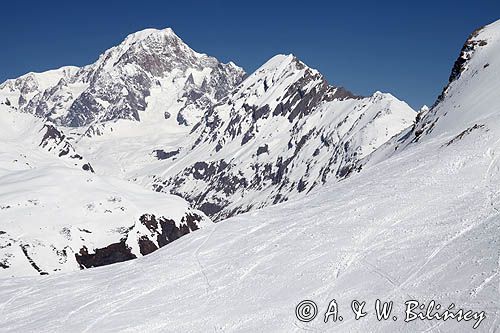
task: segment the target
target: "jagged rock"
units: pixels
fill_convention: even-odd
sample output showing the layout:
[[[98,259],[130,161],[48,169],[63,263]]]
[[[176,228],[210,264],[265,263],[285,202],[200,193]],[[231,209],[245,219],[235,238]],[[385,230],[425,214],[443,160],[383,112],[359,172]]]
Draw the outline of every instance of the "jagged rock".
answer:
[[[85,268],[97,267],[130,260],[137,257],[131,253],[131,249],[127,247],[124,241],[120,241],[119,243],[115,243],[100,249],[96,249],[94,253],[89,254],[88,250],[85,246],[77,253],[75,255],[76,260],[82,269]]]

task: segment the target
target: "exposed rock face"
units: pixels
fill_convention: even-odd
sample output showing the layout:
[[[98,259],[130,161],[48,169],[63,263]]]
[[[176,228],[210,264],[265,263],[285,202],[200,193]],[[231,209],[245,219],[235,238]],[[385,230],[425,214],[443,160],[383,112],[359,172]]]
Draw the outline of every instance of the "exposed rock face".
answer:
[[[87,268],[102,266],[125,261],[137,258],[136,257],[127,246],[123,240],[122,242],[110,244],[110,245],[100,249],[96,249],[95,253],[89,254],[88,250],[85,246],[79,251],[81,252],[75,254],[76,260],[82,269]]]
[[[301,193],[305,194],[330,178],[342,179],[355,169],[356,162],[413,122],[416,113],[404,103],[388,94],[376,93],[370,97],[355,96],[342,88],[330,86],[319,72],[308,67],[292,55],[274,57],[249,77],[221,102],[206,110],[202,119],[193,129],[188,142],[169,171],[156,179],[154,184],[155,190],[175,193],[185,198],[198,208],[216,219],[220,219],[256,208],[284,201]]]
[[[454,64],[449,78],[448,83],[444,88],[442,92],[438,97],[436,101],[433,106],[435,106],[445,98],[446,94],[449,89],[450,84],[457,80],[461,75],[467,68],[467,64],[473,55],[477,47],[485,46],[487,44],[486,40],[478,40],[477,37],[484,28],[484,26],[475,30],[469,37],[465,43],[462,48],[459,56]]]
[[[232,63],[223,64],[212,57],[197,53],[191,49],[170,29],[159,30],[148,29],[128,36],[123,43],[106,51],[95,63],[81,68],[67,67],[54,71],[39,74],[31,73],[14,80],[9,80],[0,86],[0,94],[16,100],[16,105],[21,111],[35,114],[41,117],[46,117],[59,125],[72,126],[83,126],[98,122],[121,119],[141,120],[141,112],[146,110],[151,90],[160,88],[170,93],[175,106],[168,114],[175,112],[180,125],[191,125],[197,121],[201,115],[198,109],[208,107],[223,97],[243,79],[244,71]]]
[[[156,150],[153,151],[153,152],[155,156],[158,160],[163,160],[171,158],[179,154],[179,150],[170,151],[166,152],[164,150],[160,149]]]
[[[195,230],[199,229],[198,224],[202,219],[202,217],[194,213],[186,214],[182,219],[178,226],[173,220],[164,218],[157,218],[153,215],[145,214],[140,219],[141,223],[145,225],[151,233],[148,235],[154,239],[147,240],[150,242],[146,242],[146,237],[140,237],[140,243],[141,253],[144,255],[159,247],[162,247],[183,236]]]
[[[74,98],[72,91],[62,91],[57,87],[66,85],[74,76],[79,69],[78,67],[68,66],[62,68],[41,73],[29,73],[16,79],[8,80],[0,85],[0,95],[3,95],[8,105],[21,111],[32,113],[38,116],[44,116],[52,110],[57,110],[68,107]]]
[[[103,248],[95,249],[90,255],[86,246],[82,247],[79,252],[74,255],[81,268],[86,268],[102,266],[125,261],[137,258],[131,246],[131,242],[135,241],[129,238],[136,239],[139,247],[140,255],[147,255],[191,232],[199,229],[199,224],[204,218],[195,212],[191,212],[185,214],[179,223],[171,219],[163,217],[157,217],[153,214],[145,214],[141,216],[139,220],[141,225],[145,226],[149,232],[145,232],[139,227],[133,226],[127,229],[125,236],[119,242],[111,244]]]
[[[48,122],[43,125],[41,130],[43,137],[39,145],[41,147],[47,151],[56,154],[60,158],[71,163],[75,166],[80,168],[85,171],[94,172],[92,166],[79,154],[76,151],[63,132],[52,124]]]

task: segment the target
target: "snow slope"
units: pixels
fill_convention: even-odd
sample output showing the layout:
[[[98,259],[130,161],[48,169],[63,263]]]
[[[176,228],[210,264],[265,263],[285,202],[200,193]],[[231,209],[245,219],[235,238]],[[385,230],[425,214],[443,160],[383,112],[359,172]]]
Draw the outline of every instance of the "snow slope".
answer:
[[[91,164],[82,156],[77,152],[66,135],[49,121],[34,117],[31,115],[19,113],[14,107],[0,104],[0,142],[1,152],[5,156],[0,161],[4,168],[11,169],[26,168],[31,166],[28,162],[28,158],[34,158],[40,163],[55,161],[69,167],[75,167],[90,172],[94,172]],[[12,154],[14,151],[17,156],[13,156],[11,160],[5,157],[8,153]],[[41,151],[49,154],[40,155]]]
[[[179,197],[152,192],[131,183],[111,177],[104,178],[93,173],[92,167],[76,152],[63,133],[53,125],[31,115],[14,111],[9,107],[0,104],[0,201],[0,276],[18,276],[50,273],[98,266],[130,259],[147,254],[189,232],[197,229],[210,221],[200,212],[190,209],[188,203]]]
[[[498,94],[498,82],[500,75],[500,68],[497,63],[500,56],[500,20],[485,27],[479,28],[470,35],[452,69],[448,83],[432,108],[423,109],[417,117],[416,123],[391,140],[367,159],[375,163],[384,159],[407,146],[433,138],[443,137],[450,140],[444,143],[449,145],[469,135],[496,129],[496,123],[499,117],[498,108],[500,104],[500,94]]]
[[[486,316],[475,332],[497,332],[500,327],[500,166],[498,159],[500,146],[500,114],[494,111],[498,104],[500,44],[500,22],[484,27],[477,37],[488,42],[476,50],[467,63],[465,71],[450,84],[448,92],[428,114],[439,118],[434,127],[418,140],[409,139],[411,135],[395,139],[402,143],[390,157],[378,163],[367,164],[362,171],[338,183],[331,183],[303,198],[237,216],[186,236],[149,256],[134,261],[87,271],[46,277],[0,280],[0,328],[5,331],[26,331],[49,332],[65,331],[234,332],[300,332],[304,331],[381,332],[470,332],[474,323],[470,321],[403,321],[405,300],[414,299],[427,303],[432,299],[446,308],[452,303],[466,310],[485,311]],[[295,306],[304,299],[314,300],[321,310],[317,319],[307,323],[299,322],[295,316]],[[373,306],[376,298],[394,301],[396,320],[376,321]],[[324,324],[321,318],[333,297],[338,302],[344,321]],[[367,317],[355,321],[349,307],[353,299],[367,302]],[[483,126],[460,134],[462,130],[475,123]]]

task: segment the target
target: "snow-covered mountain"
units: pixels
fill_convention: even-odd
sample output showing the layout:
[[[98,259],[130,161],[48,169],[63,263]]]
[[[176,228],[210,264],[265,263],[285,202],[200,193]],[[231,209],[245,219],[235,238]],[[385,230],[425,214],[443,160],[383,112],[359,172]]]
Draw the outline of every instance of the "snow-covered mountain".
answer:
[[[190,209],[188,204],[179,197],[152,192],[131,183],[111,177],[102,178],[94,173],[91,165],[75,151],[64,133],[52,124],[28,114],[20,113],[5,105],[0,105],[0,202],[0,277],[51,273],[99,266],[131,259],[148,254],[209,222],[203,213]]]
[[[2,152],[6,153],[17,147],[20,158],[14,158],[14,160],[0,160],[0,163],[6,163],[5,166],[8,169],[14,165],[25,164],[29,167],[28,160],[35,147],[49,153],[67,166],[80,168],[85,171],[94,172],[92,166],[82,155],[77,152],[67,136],[50,121],[20,114],[16,108],[10,105],[4,103],[0,103],[0,145],[2,145]]]
[[[87,157],[100,175],[115,175],[161,192],[178,194],[212,217],[218,219],[304,195],[329,179],[342,179],[354,169],[357,162],[412,123],[416,114],[407,104],[390,95],[378,92],[368,97],[356,96],[342,88],[329,85],[319,72],[308,67],[294,56],[276,55],[245,80],[243,70],[232,63],[222,64],[214,58],[193,51],[169,28],[162,30],[149,29],[129,35],[121,44],[103,53],[95,63],[81,68],[67,67],[44,73],[31,73],[0,85],[0,100],[14,108],[49,120],[66,132],[71,143]]]
[[[415,127],[396,137],[371,155],[384,160],[370,159],[360,173],[355,173],[341,182],[331,182],[305,197],[237,216],[186,236],[149,256],[134,261],[87,271],[47,277],[0,280],[1,328],[5,331],[27,331],[50,332],[67,330],[89,332],[141,331],[156,332],[288,332],[318,331],[325,332],[496,332],[500,326],[500,143],[500,94],[500,20],[480,30],[469,39],[468,45],[475,45],[460,66],[460,75],[453,78],[435,106],[421,115]],[[462,310],[485,314],[482,320],[413,320],[405,323],[405,304],[409,299],[428,304],[432,299],[442,307],[431,309],[431,313]],[[295,315],[296,306],[303,300],[313,300],[318,306],[317,318],[309,322],[300,322]],[[375,299],[394,302],[393,318],[378,321],[374,312]],[[332,298],[337,301],[342,321],[324,323],[324,315]],[[366,317],[355,320],[351,308],[351,300],[366,301]]]
[[[209,215],[219,220],[228,216],[284,201],[297,196],[303,196],[329,179],[341,179],[351,172],[357,161],[370,153],[394,135],[412,124],[416,114],[407,104],[390,95],[378,92],[368,97],[356,96],[342,88],[329,85],[319,72],[308,67],[294,56],[278,55],[269,60],[218,103],[204,108],[201,119],[188,134],[155,121],[138,124],[123,121],[102,123],[98,136],[84,136],[81,129],[71,130],[75,137],[83,138],[77,143],[103,173],[118,174],[159,191],[178,194]]]
[[[109,120],[120,119],[140,120],[142,115],[152,100],[161,99],[165,102],[155,110],[148,110],[148,116],[157,116],[161,118],[172,118],[172,122],[182,125],[192,125],[201,117],[200,110],[216,102],[241,81],[244,75],[243,70],[232,63],[224,64],[212,57],[195,52],[184,43],[170,28],[162,30],[147,29],[130,35],[119,45],[104,52],[95,63],[81,68],[67,67],[43,73],[29,73],[19,78],[7,81],[0,86],[0,101],[6,102],[22,111],[50,119],[59,125],[72,126],[83,126]]]
[[[330,86],[319,72],[308,67],[292,55],[278,55],[271,59],[248,78],[224,100],[207,111],[199,124],[194,127],[189,142],[181,150],[176,161],[153,182],[156,189],[181,195],[206,213],[219,219],[261,207],[285,201],[291,198],[304,195],[330,179],[342,179],[352,171],[358,160],[368,155],[391,137],[412,124],[416,114],[406,103],[400,101],[391,95],[378,92],[369,97],[356,96],[340,87]]]

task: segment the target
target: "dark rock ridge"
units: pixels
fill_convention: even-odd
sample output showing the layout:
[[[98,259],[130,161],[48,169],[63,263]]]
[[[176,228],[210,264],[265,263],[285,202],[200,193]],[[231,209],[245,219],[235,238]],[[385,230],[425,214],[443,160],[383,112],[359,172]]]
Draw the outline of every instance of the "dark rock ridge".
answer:
[[[143,214],[135,224],[125,227],[121,227],[115,230],[97,229],[89,230],[73,226],[63,227],[59,233],[67,240],[81,245],[61,244],[61,241],[51,244],[49,239],[22,240],[18,237],[14,237],[7,232],[0,230],[0,269],[7,271],[6,276],[12,271],[14,275],[20,267],[26,267],[25,261],[38,275],[44,275],[63,270],[73,269],[77,267],[84,269],[112,264],[134,259],[141,256],[147,255],[189,233],[199,229],[202,223],[208,222],[205,216],[196,211],[189,209],[177,221],[165,217],[152,214]],[[113,235],[110,244],[96,248],[92,245],[104,233]],[[23,269],[22,274],[27,274]]]
[[[35,262],[31,257],[29,253],[29,248],[30,246],[26,244],[21,244],[20,247],[23,253],[30,264],[40,275],[47,275],[48,273],[42,270]]]
[[[433,106],[435,106],[444,99],[449,88],[450,84],[457,80],[461,75],[467,68],[467,64],[473,55],[477,47],[485,46],[488,43],[484,40],[477,40],[476,38],[480,32],[484,29],[484,26],[473,31],[464,44],[462,48],[459,56],[455,62],[452,68],[447,85],[443,89],[442,93],[438,97],[435,102]]]
[[[179,149],[172,151],[165,152],[163,149],[157,149],[159,150],[154,150],[153,153],[158,160],[163,160],[171,158],[179,154]]]
[[[157,218],[153,215],[146,214],[140,217],[141,223],[147,227],[151,232],[150,237],[142,236],[139,240],[140,251],[142,255],[146,255],[154,251],[160,247],[162,247],[183,236],[191,232],[199,229],[197,222],[201,218],[195,214],[187,214],[182,218],[180,226],[176,225],[175,221],[161,217]],[[149,238],[154,238],[156,235],[156,243]]]
[[[75,257],[81,269],[102,266],[125,261],[137,258],[135,255],[131,253],[131,249],[126,245],[124,239],[118,243],[114,243],[102,248],[93,250],[95,253],[89,254],[86,246],[82,247],[79,253],[75,254]]]
[[[102,248],[94,249],[90,254],[88,248],[84,245],[74,257],[82,269],[107,265],[125,261],[137,258],[130,246],[131,239],[137,236],[137,241],[140,251],[140,255],[147,255],[191,232],[199,229],[199,222],[204,218],[193,212],[184,214],[178,226],[175,221],[164,217],[157,217],[152,214],[143,214],[138,221],[150,231],[146,234],[139,234],[135,225],[126,231],[126,235],[118,242],[114,243]]]

